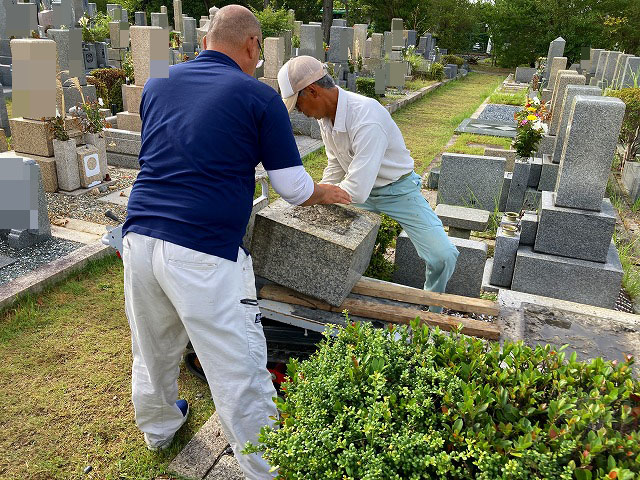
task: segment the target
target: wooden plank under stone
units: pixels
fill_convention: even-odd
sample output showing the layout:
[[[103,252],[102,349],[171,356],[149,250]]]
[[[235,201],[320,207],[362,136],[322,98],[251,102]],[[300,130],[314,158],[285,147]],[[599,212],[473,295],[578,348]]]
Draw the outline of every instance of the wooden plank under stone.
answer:
[[[423,323],[449,331],[462,324],[464,334],[498,341],[500,337],[500,331],[497,325],[486,322],[465,318],[461,318],[428,312],[415,308],[380,303],[373,301],[364,300],[348,297],[340,307],[334,307],[322,301],[306,296],[288,288],[273,284],[267,284],[260,291],[260,297],[266,299],[328,311],[339,312],[346,310],[352,315],[399,324],[408,324],[418,316]]]
[[[494,316],[499,316],[499,309],[497,303],[489,300],[449,294],[433,292],[366,277],[362,277],[354,287],[352,293],[369,296],[382,298],[420,305],[439,306],[462,312],[471,313],[484,314]]]
[[[211,474],[218,467],[214,465],[218,459],[229,458],[237,465],[237,462],[233,456],[221,456],[229,444],[223,432],[223,431],[216,411],[210,418],[201,428],[173,460],[168,467],[169,472],[185,479],[192,480],[203,480],[207,474]],[[223,466],[228,464],[231,460],[225,460]],[[224,478],[222,477],[211,477],[207,476],[206,479],[215,478]]]

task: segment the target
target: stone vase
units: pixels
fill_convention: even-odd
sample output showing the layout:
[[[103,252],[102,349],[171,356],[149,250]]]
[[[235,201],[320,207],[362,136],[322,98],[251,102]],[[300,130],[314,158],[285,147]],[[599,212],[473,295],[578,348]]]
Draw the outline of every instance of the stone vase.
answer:
[[[107,164],[106,147],[106,141],[102,134],[103,133],[84,133],[84,141],[86,145],[92,145],[96,147],[98,151],[100,170],[104,177],[108,172]]]
[[[630,161],[626,161],[622,173],[622,181],[628,192],[632,203],[635,203],[640,197],[640,162]]]
[[[58,189],[66,191],[72,191],[80,188],[80,178],[76,155],[76,139],[72,138],[65,141],[53,139],[53,147],[56,167],[56,171],[58,179]]]

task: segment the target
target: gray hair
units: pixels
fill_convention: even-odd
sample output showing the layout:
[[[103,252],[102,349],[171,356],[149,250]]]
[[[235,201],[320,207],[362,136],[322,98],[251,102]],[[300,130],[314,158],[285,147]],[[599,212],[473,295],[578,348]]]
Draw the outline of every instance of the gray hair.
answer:
[[[331,89],[335,87],[336,85],[334,79],[328,74],[325,75],[325,76],[318,80],[312,83],[315,85],[319,87],[320,88],[327,89]],[[303,89],[300,93],[301,95],[305,95],[304,90]]]
[[[261,30],[260,23],[252,12],[248,9],[240,5],[228,5],[218,10],[214,18],[210,22],[207,34],[207,41],[211,44],[220,44],[227,45],[231,47],[239,47],[245,42],[247,38],[255,36],[261,37]]]

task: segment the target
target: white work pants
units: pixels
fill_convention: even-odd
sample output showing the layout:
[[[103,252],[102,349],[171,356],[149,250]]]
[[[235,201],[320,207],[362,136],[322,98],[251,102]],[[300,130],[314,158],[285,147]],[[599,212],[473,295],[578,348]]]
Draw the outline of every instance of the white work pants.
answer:
[[[171,439],[183,422],[182,412],[177,408],[179,363],[187,343],[191,341],[205,372],[223,429],[246,476],[251,480],[263,480],[276,476],[269,473],[269,465],[259,454],[243,455],[241,451],[247,441],[257,442],[258,434],[262,426],[274,423],[268,418],[277,416],[277,410],[272,400],[276,395],[266,364],[266,343],[257,306],[241,303],[242,299],[257,299],[251,258],[240,249],[237,263],[164,241],[130,232],[124,238],[123,251],[126,312],[132,333],[132,394],[137,424],[150,447],[160,445]]]

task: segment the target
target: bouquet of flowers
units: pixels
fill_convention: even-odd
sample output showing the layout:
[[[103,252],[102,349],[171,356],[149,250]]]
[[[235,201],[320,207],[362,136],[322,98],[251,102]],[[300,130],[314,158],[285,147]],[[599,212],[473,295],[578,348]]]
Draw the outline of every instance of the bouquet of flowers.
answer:
[[[515,113],[514,117],[517,123],[517,131],[513,146],[520,158],[529,158],[537,150],[538,145],[544,134],[548,133],[548,128],[545,123],[548,118],[548,114],[545,102],[541,102],[538,98],[528,98],[522,110]]]

